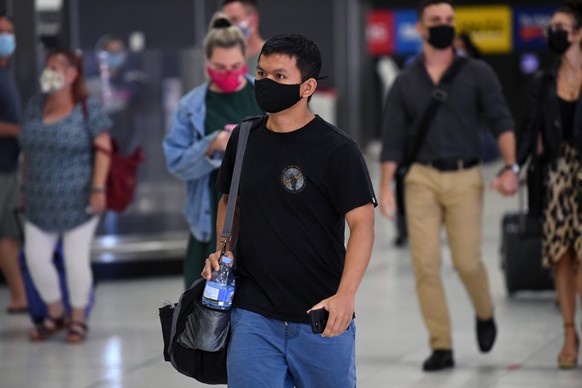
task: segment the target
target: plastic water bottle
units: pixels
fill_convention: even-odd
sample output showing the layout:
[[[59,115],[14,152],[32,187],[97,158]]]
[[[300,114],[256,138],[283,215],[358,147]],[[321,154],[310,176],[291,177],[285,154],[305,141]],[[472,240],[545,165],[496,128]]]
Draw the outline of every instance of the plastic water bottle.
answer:
[[[232,304],[235,291],[235,278],[232,269],[231,270],[232,259],[226,256],[222,256],[219,271],[212,271],[211,279],[206,281],[202,299],[202,303],[206,306],[215,309],[224,310],[228,310],[232,308]]]

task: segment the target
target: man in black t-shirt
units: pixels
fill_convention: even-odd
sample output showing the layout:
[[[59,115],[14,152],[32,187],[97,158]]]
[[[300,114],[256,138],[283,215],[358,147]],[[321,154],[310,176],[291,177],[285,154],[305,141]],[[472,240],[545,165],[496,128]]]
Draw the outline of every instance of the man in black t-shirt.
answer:
[[[21,313],[26,312],[26,296],[18,262],[19,243],[18,245],[19,232],[17,228],[14,210],[18,205],[18,193],[17,174],[19,149],[18,142],[20,111],[19,99],[14,79],[9,68],[9,60],[16,47],[13,22],[4,13],[0,12],[0,267],[10,290],[10,301],[6,309],[7,313]]]
[[[302,35],[277,35],[266,42],[259,57],[255,93],[259,106],[270,115],[255,122],[249,136],[242,170],[238,201],[238,215],[234,230],[238,230],[236,250],[237,289],[231,318],[232,332],[228,355],[229,386],[282,386],[287,384],[296,386],[341,387],[355,386],[355,353],[354,298],[369,261],[374,238],[374,209],[376,201],[366,166],[356,143],[337,129],[309,111],[308,100],[315,91],[321,66],[320,52],[314,42]],[[223,194],[229,191],[238,140],[238,130],[235,130],[227,148],[216,186]],[[322,308],[330,313],[322,335],[312,334],[309,322],[308,311]],[[202,275],[208,280],[212,269],[218,269],[219,251],[209,257]],[[221,231],[229,196],[224,194],[219,204],[217,230]],[[344,245],[344,230],[346,221],[351,232],[346,249]]]

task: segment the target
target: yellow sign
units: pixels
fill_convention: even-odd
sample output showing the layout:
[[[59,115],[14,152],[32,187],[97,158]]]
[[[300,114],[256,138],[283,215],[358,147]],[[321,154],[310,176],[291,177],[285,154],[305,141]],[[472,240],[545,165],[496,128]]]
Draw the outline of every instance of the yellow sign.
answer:
[[[512,16],[510,7],[505,5],[485,5],[481,6],[462,6],[456,7],[456,30],[457,34],[465,33],[469,34],[476,46],[484,53],[497,54],[504,53],[508,53],[512,51]]]

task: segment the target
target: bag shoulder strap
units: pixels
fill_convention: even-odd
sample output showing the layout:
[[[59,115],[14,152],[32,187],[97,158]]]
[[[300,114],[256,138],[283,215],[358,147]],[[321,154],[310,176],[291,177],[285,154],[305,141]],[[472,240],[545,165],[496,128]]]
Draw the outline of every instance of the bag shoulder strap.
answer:
[[[246,118],[241,122],[237,146],[237,149],[234,168],[229,191],[229,200],[227,206],[223,227],[221,234],[221,241],[223,245],[223,254],[226,248],[226,243],[231,241],[232,233],[232,227],[237,200],[240,177],[244,155],[249,134],[251,129],[257,118],[263,116],[255,116],[257,117]]]
[[[81,111],[82,109],[84,127],[89,137],[90,142],[92,143],[91,139],[91,135],[90,131],[88,127],[88,116],[89,118],[87,103],[87,96],[84,96],[81,100]]]
[[[452,83],[455,77],[459,72],[463,65],[468,62],[468,58],[460,57],[455,59],[448,72],[444,74],[436,88],[431,92],[431,101],[418,122],[416,130],[412,133],[416,135],[411,144],[408,148],[404,158],[399,168],[401,171],[407,169],[414,161],[423,144],[433,119],[436,115],[438,108],[446,102],[448,97],[448,88]]]
[[[534,124],[535,128],[529,141],[529,154],[527,159],[528,163],[527,173],[530,174],[533,169],[539,169],[543,168],[541,162],[542,161],[537,151],[538,147],[538,138],[541,132],[542,122],[542,113],[546,92],[549,82],[548,74],[545,70],[541,72],[538,93],[539,98],[536,104],[536,114]],[[519,182],[518,199],[519,214],[518,219],[519,230],[521,234],[526,232],[526,213],[529,214],[529,210],[525,212],[525,202],[524,187],[527,187],[528,191],[528,202],[531,194],[529,182],[534,182],[534,179],[530,177],[529,180],[526,176],[525,180],[521,178]]]
[[[90,136],[89,130],[86,124],[87,124],[88,118],[89,117],[87,103],[87,98],[86,96],[82,98],[81,102],[81,106],[86,130],[89,134]],[[110,156],[113,154],[113,150],[107,149],[103,147],[96,145],[93,144],[93,148],[97,151],[105,154]]]
[[[81,106],[84,120],[87,121],[88,119],[88,113],[87,102],[87,98],[88,97],[84,96],[81,101]]]
[[[540,77],[541,79],[539,89],[539,97],[537,105],[536,120],[535,130],[532,137],[532,142],[530,152],[531,158],[538,158],[537,150],[538,138],[541,132],[542,125],[543,125],[541,121],[543,117],[542,116],[543,106],[545,98],[547,88],[549,83],[548,75],[544,70]]]

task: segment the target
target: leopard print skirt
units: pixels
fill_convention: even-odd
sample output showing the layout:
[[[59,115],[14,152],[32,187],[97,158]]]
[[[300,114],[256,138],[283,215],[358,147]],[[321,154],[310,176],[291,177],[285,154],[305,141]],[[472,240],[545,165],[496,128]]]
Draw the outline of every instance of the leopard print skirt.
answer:
[[[577,174],[581,166],[577,150],[571,144],[563,143],[559,159],[550,166],[546,179],[547,199],[544,215],[542,245],[542,255],[544,267],[550,267],[559,260],[569,249],[573,249],[578,259],[582,258],[582,215],[578,213],[580,191],[576,183]]]

